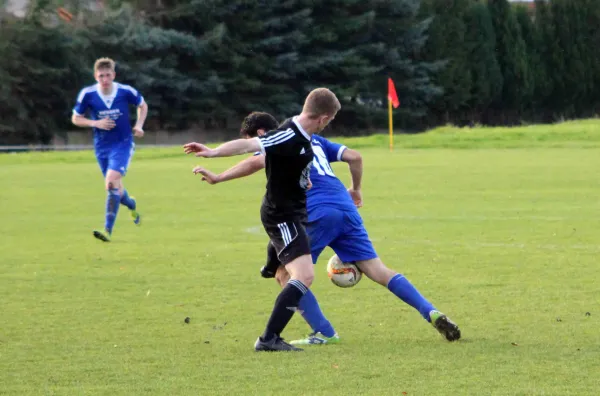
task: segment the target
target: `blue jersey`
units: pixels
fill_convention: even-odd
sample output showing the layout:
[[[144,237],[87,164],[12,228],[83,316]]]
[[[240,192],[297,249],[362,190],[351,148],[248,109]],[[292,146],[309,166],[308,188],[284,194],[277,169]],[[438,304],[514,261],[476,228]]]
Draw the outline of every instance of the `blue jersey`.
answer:
[[[344,152],[347,148],[342,145],[331,142],[321,136],[313,135],[311,141],[314,154],[310,176],[313,187],[307,192],[308,224],[307,229],[311,244],[311,252],[313,263],[317,263],[318,258],[326,246],[330,246],[343,262],[352,262],[370,260],[376,258],[377,254],[370,240],[357,209],[351,197],[343,183],[336,177],[331,168],[330,163],[340,161]]]
[[[343,262],[351,262],[371,260],[378,256],[370,240],[360,215],[351,197],[343,183],[336,177],[329,163],[340,161],[347,147],[330,141],[318,135],[312,135],[311,144],[314,155],[310,175],[312,187],[307,193],[307,203],[308,221],[307,230],[310,241],[313,263],[316,263],[325,247],[330,246]],[[260,151],[254,155],[261,155]]]
[[[98,85],[95,85],[84,88],[79,94],[73,112],[79,115],[85,115],[89,109],[91,113],[90,118],[96,120],[109,117],[116,123],[115,127],[110,130],[102,130],[97,128],[93,128],[94,136],[94,145],[97,153],[101,153],[110,151],[116,147],[130,147],[133,140],[131,123],[129,115],[129,105],[140,106],[143,102],[143,98],[138,91],[130,86],[121,84],[114,82],[111,95],[103,95]]]
[[[313,163],[311,169],[310,177],[312,184],[312,188],[307,191],[307,208],[310,220],[311,213],[323,205],[336,208],[345,211],[356,211],[356,207],[344,184],[336,177],[330,165],[331,162],[341,161],[342,155],[347,148],[343,145],[331,142],[321,136],[313,135],[311,142],[314,154]]]

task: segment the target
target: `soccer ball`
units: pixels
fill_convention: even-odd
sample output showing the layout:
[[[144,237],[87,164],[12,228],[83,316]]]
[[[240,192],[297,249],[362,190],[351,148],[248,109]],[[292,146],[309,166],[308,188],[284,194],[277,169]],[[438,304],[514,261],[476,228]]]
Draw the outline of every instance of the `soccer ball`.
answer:
[[[356,265],[352,263],[343,263],[336,254],[329,259],[327,266],[327,270],[328,276],[335,285],[344,288],[353,287],[362,279],[362,273]]]

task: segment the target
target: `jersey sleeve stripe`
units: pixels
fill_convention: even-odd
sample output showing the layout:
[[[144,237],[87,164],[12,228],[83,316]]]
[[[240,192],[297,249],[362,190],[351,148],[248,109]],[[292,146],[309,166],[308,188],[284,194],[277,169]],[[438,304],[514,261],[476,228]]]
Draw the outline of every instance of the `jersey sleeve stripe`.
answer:
[[[265,147],[269,147],[277,145],[282,143],[293,138],[294,138],[295,134],[293,131],[288,134],[281,137],[277,140],[273,140],[266,142],[263,141],[264,148]]]
[[[134,88],[128,85],[120,84],[118,84],[118,87],[122,89],[130,91],[134,96],[138,96],[138,91]]]
[[[265,143],[274,140],[278,139],[282,136],[286,135],[290,133],[294,133],[292,129],[286,129],[288,130],[278,132],[274,134],[271,136],[260,139]]]
[[[345,146],[341,146],[338,151],[337,156],[337,160],[339,161],[343,160],[342,159],[343,152],[348,148]]]
[[[96,91],[96,87],[94,86],[89,86],[91,87],[87,87],[81,90],[77,98],[77,103],[81,103],[83,100],[86,94]]]

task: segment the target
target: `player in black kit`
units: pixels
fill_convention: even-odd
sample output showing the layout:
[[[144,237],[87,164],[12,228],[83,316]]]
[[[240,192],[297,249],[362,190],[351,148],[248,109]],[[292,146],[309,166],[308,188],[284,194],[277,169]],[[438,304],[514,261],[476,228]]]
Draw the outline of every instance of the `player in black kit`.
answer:
[[[200,157],[223,157],[261,151],[265,156],[267,182],[266,191],[261,208],[261,221],[277,253],[279,259],[290,275],[290,279],[277,298],[270,318],[263,334],[256,340],[255,351],[299,351],[303,350],[285,342],[280,335],[297,309],[299,301],[311,285],[314,277],[314,271],[308,237],[305,228],[307,219],[306,200],[306,190],[310,183],[309,176],[313,158],[311,143],[312,134],[320,132],[332,121],[341,107],[340,103],[334,93],[325,88],[317,88],[309,93],[305,101],[301,114],[282,124],[278,129],[256,138],[235,140],[225,143],[213,150],[199,143],[189,143],[183,146],[186,153],[194,153]]]

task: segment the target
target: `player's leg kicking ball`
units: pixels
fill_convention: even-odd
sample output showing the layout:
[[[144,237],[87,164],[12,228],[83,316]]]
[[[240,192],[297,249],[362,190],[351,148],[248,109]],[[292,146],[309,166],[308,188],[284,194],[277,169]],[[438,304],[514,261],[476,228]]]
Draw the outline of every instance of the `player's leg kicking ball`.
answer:
[[[385,287],[403,302],[411,306],[419,312],[423,318],[427,321],[443,336],[449,341],[456,341],[460,339],[461,333],[458,326],[444,314],[440,311],[418,291],[406,277],[390,269],[378,258],[361,261],[356,262],[358,267],[367,277]]]
[[[445,315],[437,310],[432,310],[429,314],[430,321],[436,330],[441,334],[449,341],[455,341],[460,339],[461,333],[459,327],[453,322]]]

